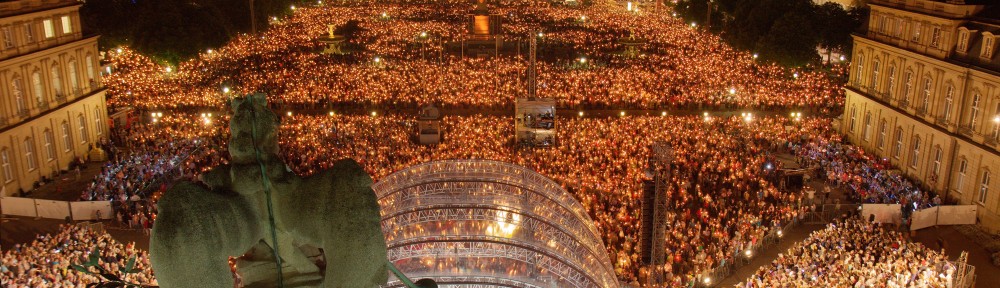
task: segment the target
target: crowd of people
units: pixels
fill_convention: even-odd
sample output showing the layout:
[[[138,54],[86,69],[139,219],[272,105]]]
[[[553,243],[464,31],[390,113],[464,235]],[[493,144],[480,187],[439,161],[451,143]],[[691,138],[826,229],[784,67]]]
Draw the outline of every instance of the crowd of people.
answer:
[[[816,168],[824,179],[834,185],[847,187],[852,193],[846,194],[851,202],[900,204],[903,208],[904,217],[910,212],[942,204],[941,199],[936,193],[924,188],[905,177],[902,173],[894,172],[888,160],[880,158],[865,151],[860,147],[843,143],[838,135],[834,134],[827,137],[819,137],[801,146],[791,147],[802,166]]]
[[[952,281],[956,276],[958,267],[951,263],[943,252],[930,249],[921,244],[908,241],[902,233],[881,227],[877,224],[858,217],[854,217],[830,224],[824,229],[813,232],[807,239],[796,244],[785,253],[781,254],[768,265],[763,266],[744,282],[735,287],[954,287]]]
[[[24,244],[16,244],[12,247],[5,247],[0,265],[0,287],[15,288],[81,288],[104,281],[95,273],[101,273],[97,268],[89,268],[91,273],[83,273],[75,269],[70,265],[80,265],[89,261],[90,255],[95,250],[100,253],[98,265],[129,283],[148,285],[157,285],[152,272],[147,252],[137,248],[135,243],[122,244],[113,239],[110,234],[83,226],[69,225],[61,225],[58,233],[54,234],[38,235],[34,241]],[[118,272],[130,262],[135,257],[134,266],[140,272],[124,274]]]
[[[619,7],[548,8],[519,5],[492,8],[492,13],[504,15],[503,27],[509,55],[490,59],[463,57],[460,43],[468,37],[465,30],[468,10],[447,4],[377,5],[299,8],[259,35],[238,37],[228,44],[173,67],[163,66],[125,47],[108,52],[113,72],[104,79],[112,106],[136,105],[151,109],[182,107],[220,107],[230,95],[266,90],[275,103],[288,107],[400,107],[435,102],[447,107],[510,108],[515,97],[526,94],[527,46],[517,50],[514,43],[524,44],[544,26],[539,42],[538,95],[557,99],[559,107],[660,109],[665,107],[712,108],[740,107],[767,108],[806,107],[819,110],[839,109],[844,98],[836,76],[808,69],[791,69],[756,61],[751,53],[733,50],[716,36],[686,25],[668,13],[633,13]],[[351,55],[333,56],[316,53],[329,26],[349,26],[358,28],[344,32],[348,43],[359,47]],[[645,41],[642,57],[627,58],[620,54],[622,35],[635,35]]]
[[[769,116],[685,116],[555,117],[556,144],[544,149],[526,149],[513,144],[513,118],[470,113],[466,116],[445,116],[442,121],[443,141],[429,147],[416,144],[417,119],[411,113],[365,114],[339,112],[372,109],[411,111],[423,103],[479,112],[509,109],[517,96],[526,94],[523,77],[527,68],[523,55],[483,59],[461,57],[452,50],[465,38],[466,10],[440,7],[454,3],[306,7],[274,22],[273,28],[259,34],[240,36],[225,46],[174,67],[161,65],[125,47],[107,52],[114,71],[104,77],[110,108],[135,107],[140,120],[118,128],[116,144],[127,148],[114,156],[81,195],[82,200],[112,200],[117,224],[147,231],[156,218],[156,200],[175,179],[198,181],[198,174],[227,162],[228,123],[227,100],[241,94],[266,90],[270,104],[281,107],[279,142],[284,163],[298,175],[311,175],[346,157],[358,161],[376,180],[409,166],[433,160],[474,158],[504,161],[528,167],[559,182],[582,203],[598,227],[620,281],[646,283],[650,273],[641,271],[639,244],[640,201],[654,142],[668,144],[673,152],[669,170],[666,256],[669,264],[662,268],[669,286],[687,286],[704,273],[735,260],[742,251],[757,246],[764,236],[808,211],[800,204],[802,195],[778,188],[771,177],[782,164],[774,158],[777,151],[792,151],[804,166],[820,168],[829,181],[852,187],[857,199],[867,202],[930,205],[929,195],[898,175],[887,173],[889,166],[840,141],[828,118]],[[785,68],[756,61],[752,53],[733,50],[715,36],[681,22],[667,13],[639,13],[605,7],[556,8],[515,5],[491,8],[504,17],[504,33],[536,38],[537,27],[546,27],[539,36],[538,94],[556,99],[560,108],[732,110],[806,109],[820,113],[837,111],[844,99],[836,77],[821,71]],[[360,48],[348,55],[322,55],[315,52],[328,25],[358,27],[347,36],[349,44]],[[642,56],[633,59],[619,54],[621,35],[634,35],[646,42]],[[51,271],[60,275],[9,276],[20,285],[34,286],[35,278],[64,277],[59,280],[87,284],[64,270]],[[66,226],[64,238],[90,233]],[[16,249],[9,258],[29,258]],[[150,275],[137,281],[154,282]]]
[[[157,192],[163,192],[169,182],[181,177],[192,180],[204,169],[223,163],[224,159],[218,155],[223,139],[217,136],[220,130],[226,130],[224,122],[212,123],[213,119],[189,113],[175,113],[164,116],[156,117],[156,123],[129,125],[119,128],[114,140],[127,149],[117,153],[102,165],[100,172],[81,193],[80,201],[111,201],[114,215],[104,215],[113,218],[124,227],[135,229],[150,229],[156,213],[156,207],[153,203],[158,196]]]

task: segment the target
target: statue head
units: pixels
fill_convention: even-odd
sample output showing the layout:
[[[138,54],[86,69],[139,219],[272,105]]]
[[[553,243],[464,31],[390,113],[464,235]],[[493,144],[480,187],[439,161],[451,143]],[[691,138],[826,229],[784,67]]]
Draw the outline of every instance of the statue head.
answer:
[[[256,163],[259,159],[265,162],[278,161],[278,149],[277,133],[280,122],[275,114],[267,108],[265,93],[255,93],[244,97],[234,98],[231,103],[234,114],[230,123],[231,139],[229,143],[229,151],[234,164],[247,164]]]

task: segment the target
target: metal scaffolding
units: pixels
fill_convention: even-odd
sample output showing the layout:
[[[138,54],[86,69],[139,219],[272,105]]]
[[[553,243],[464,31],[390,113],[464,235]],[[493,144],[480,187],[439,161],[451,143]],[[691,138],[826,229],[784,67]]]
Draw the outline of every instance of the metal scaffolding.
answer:
[[[372,186],[379,199],[390,260],[413,278],[432,278],[441,283],[474,287],[619,287],[607,252],[592,220],[584,212],[583,207],[555,182],[529,169],[508,163],[484,160],[446,160],[420,164],[391,174]]]

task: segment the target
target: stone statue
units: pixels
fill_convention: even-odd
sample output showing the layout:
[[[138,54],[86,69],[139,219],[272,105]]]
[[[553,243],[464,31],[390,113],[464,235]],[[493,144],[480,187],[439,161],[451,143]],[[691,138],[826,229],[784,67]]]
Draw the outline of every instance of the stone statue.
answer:
[[[150,246],[151,262],[161,287],[277,287],[278,276],[273,247],[277,246],[282,264],[282,282],[285,287],[376,287],[387,282],[387,252],[380,224],[379,207],[371,187],[372,179],[354,160],[340,160],[330,169],[305,178],[293,174],[279,158],[277,136],[279,122],[276,115],[266,108],[264,94],[255,94],[233,100],[234,114],[230,126],[232,136],[229,145],[232,163],[217,167],[201,176],[204,184],[181,182],[165,193],[158,205],[159,213],[153,228]],[[272,228],[268,215],[269,208],[273,211],[274,231],[277,241],[272,240]],[[270,208],[265,191],[268,187],[271,195]]]

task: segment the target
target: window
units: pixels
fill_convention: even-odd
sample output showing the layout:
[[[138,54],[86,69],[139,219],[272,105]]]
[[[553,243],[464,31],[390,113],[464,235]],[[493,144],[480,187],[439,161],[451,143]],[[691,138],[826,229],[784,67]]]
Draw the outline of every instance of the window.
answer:
[[[904,84],[903,97],[905,100],[904,104],[905,103],[909,104],[911,101],[910,93],[912,90],[912,74],[914,74],[910,71],[905,72],[904,80]]]
[[[86,123],[85,118],[81,113],[79,116],[78,114],[79,131],[80,135],[81,143],[87,143],[89,140],[86,129]]]
[[[960,52],[964,53],[967,51],[969,36],[969,31],[963,27],[959,29],[959,39],[957,45],[957,50]]]
[[[854,132],[855,131],[856,113],[857,111],[856,106],[852,106],[851,111],[850,121],[849,126],[849,130],[850,132]]]
[[[863,139],[866,141],[870,140],[871,132],[872,132],[871,113],[869,112],[865,114],[864,123]]]
[[[2,28],[3,38],[3,44],[5,49],[9,49],[14,47],[14,39],[13,34],[11,30],[11,27],[7,26]]]
[[[102,135],[103,131],[101,112],[99,107],[95,107],[94,110],[94,118],[96,130],[96,134],[98,135]]]
[[[50,69],[50,74],[51,84],[57,96],[63,95],[63,89],[62,84],[61,73],[57,65],[53,65]]]
[[[19,113],[23,113],[27,111],[27,107],[25,103],[22,86],[21,79],[19,78],[14,78],[12,81],[12,94],[14,94],[17,107]]]
[[[946,122],[950,121],[950,115],[953,104],[953,100],[954,86],[949,84],[946,90],[945,104],[944,106],[943,117],[945,121]]]
[[[56,152],[54,145],[54,138],[50,130],[45,130],[43,133],[44,139],[44,143],[47,159],[50,161],[55,158]]]
[[[959,164],[958,175],[956,182],[956,186],[953,188],[959,193],[961,193],[964,185],[964,180],[966,176],[967,168],[967,160],[963,159],[962,159]]]
[[[888,92],[891,97],[893,92],[894,94],[895,82],[895,75],[896,70],[895,66],[890,66],[888,73],[888,79],[887,92]]]
[[[0,150],[0,161],[2,161],[2,165],[5,184],[13,181],[13,174],[11,168],[11,164],[7,149],[2,149],[4,150]]]
[[[999,101],[996,105],[994,117],[992,120],[993,124],[993,128],[992,135],[994,141],[1000,141],[1000,103]]]
[[[990,179],[990,175],[991,176],[989,171],[984,171],[978,195],[978,202],[981,203],[985,203],[987,199]]]
[[[41,77],[40,73],[36,70],[32,75],[32,79],[33,93],[35,97],[37,102],[40,103],[46,102],[44,96],[44,88]]]
[[[931,91],[932,80],[929,76],[924,79],[923,91],[922,96],[921,109],[925,110],[929,108],[929,104],[932,90]]]
[[[62,25],[62,29],[64,34],[67,34],[72,33],[72,23],[70,18],[67,14],[67,16],[62,16],[60,21]]]
[[[877,60],[873,63],[873,72],[870,86],[876,91],[878,91],[878,84],[880,68],[880,62],[881,61]]]
[[[903,145],[903,140],[902,135],[903,131],[902,128],[897,128],[895,134],[895,145],[893,153],[893,157],[897,159],[899,159],[900,158]]]
[[[887,129],[887,124],[884,120],[880,122],[879,129],[879,135],[877,139],[877,145],[879,149],[884,149],[885,140]]]
[[[33,43],[34,41],[34,34],[33,23],[30,22],[25,24],[24,23],[25,39],[27,43]]]
[[[90,81],[95,81],[94,72],[95,71],[94,67],[94,63],[91,55],[88,54],[85,59],[85,64],[87,80]]]
[[[856,72],[857,76],[855,80],[859,85],[863,83],[862,82],[864,78],[864,72],[863,68],[864,64],[864,56],[863,54],[859,54],[857,61],[857,67]]]
[[[941,29],[939,27],[935,26],[932,31],[931,38],[931,46],[934,47],[939,48],[940,46]]]
[[[71,90],[75,93],[80,89],[79,82],[77,76],[77,68],[78,68],[76,60],[70,60],[67,65],[68,65],[68,77],[71,85],[70,86]]]
[[[941,161],[943,156],[943,152],[941,148],[939,147],[935,149],[935,151],[933,164],[932,171],[933,175],[939,175],[940,171]]]
[[[69,152],[72,149],[73,145],[71,137],[70,132],[69,124],[67,122],[63,121],[61,125],[61,127],[62,137],[64,142],[65,148],[65,152]]]
[[[919,137],[914,137],[913,140],[912,147],[912,151],[910,157],[910,165],[912,168],[916,168],[919,161],[920,146],[921,142],[919,141],[921,141]]]
[[[981,95],[978,93],[976,93],[973,98],[973,100],[971,104],[971,109],[969,125],[968,129],[976,129],[976,123],[977,125],[979,114],[978,116],[979,110],[979,103]]]
[[[34,157],[34,148],[31,137],[24,140],[24,149],[27,170],[30,171],[36,169],[36,165]]]
[[[43,25],[44,33],[45,38],[52,38],[55,36],[54,27],[51,19],[48,19],[43,21]]]
[[[915,22],[913,26],[911,42],[919,42],[920,40],[920,36],[922,27],[922,23],[918,22]]]

